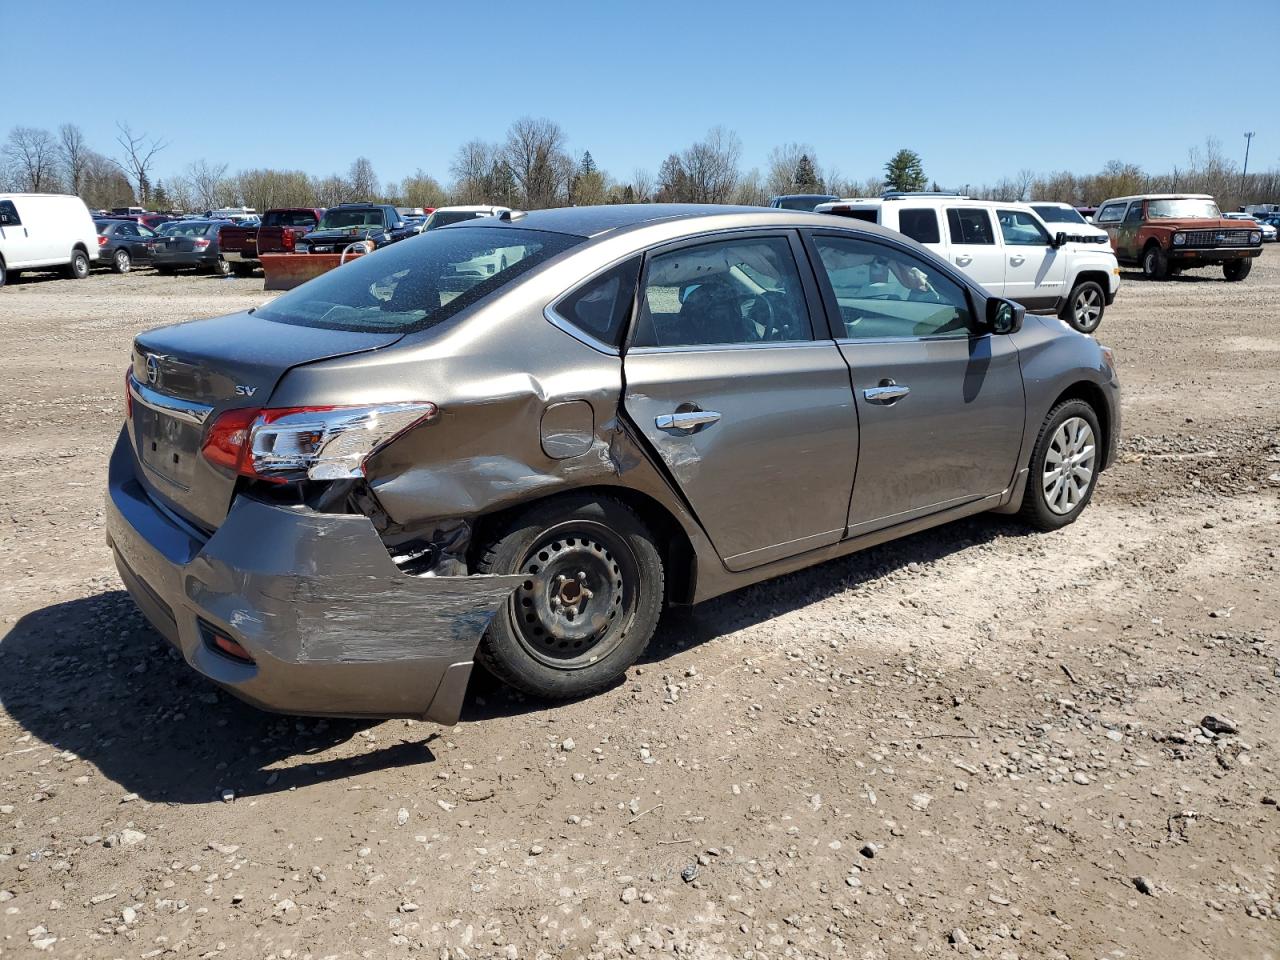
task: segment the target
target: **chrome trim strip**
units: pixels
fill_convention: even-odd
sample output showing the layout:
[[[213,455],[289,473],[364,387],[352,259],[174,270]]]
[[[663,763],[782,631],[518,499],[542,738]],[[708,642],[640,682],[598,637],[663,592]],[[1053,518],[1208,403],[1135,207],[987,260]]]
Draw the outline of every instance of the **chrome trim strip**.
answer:
[[[131,374],[129,380],[129,390],[135,401],[148,408],[198,426],[202,426],[212,412],[214,407],[165,395],[138,382]]]

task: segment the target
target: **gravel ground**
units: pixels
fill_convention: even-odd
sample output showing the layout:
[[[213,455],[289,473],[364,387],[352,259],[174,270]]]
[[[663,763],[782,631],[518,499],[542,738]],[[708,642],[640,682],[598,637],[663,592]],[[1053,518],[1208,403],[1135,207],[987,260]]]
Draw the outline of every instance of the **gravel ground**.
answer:
[[[1243,284],[1206,272],[1155,285],[1130,274],[1099,335],[1116,349],[1126,391],[1123,453],[1080,522],[1055,534],[1032,534],[1000,517],[973,518],[667,616],[648,655],[615,690],[556,708],[519,698],[477,676],[460,726],[281,719],[244,706],[192,674],[143,622],[120,587],[101,534],[105,462],[118,427],[129,337],[153,325],[241,309],[264,301],[260,280],[96,275],[85,282],[28,277],[0,290],[0,470],[0,704],[0,956],[270,958],[683,956],[712,958],[974,956],[998,958],[1267,957],[1280,956],[1280,627],[1280,249],[1270,247]]]

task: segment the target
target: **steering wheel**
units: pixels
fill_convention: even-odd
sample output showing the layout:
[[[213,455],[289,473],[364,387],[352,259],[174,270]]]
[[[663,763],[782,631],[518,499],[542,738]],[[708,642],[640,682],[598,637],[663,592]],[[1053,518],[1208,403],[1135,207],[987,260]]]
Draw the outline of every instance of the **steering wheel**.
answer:
[[[787,295],[779,291],[766,291],[754,299],[750,312],[749,319],[763,327],[765,331],[760,339],[764,341],[788,340],[792,337],[795,324],[795,317]],[[763,307],[764,317],[758,316],[758,307]]]

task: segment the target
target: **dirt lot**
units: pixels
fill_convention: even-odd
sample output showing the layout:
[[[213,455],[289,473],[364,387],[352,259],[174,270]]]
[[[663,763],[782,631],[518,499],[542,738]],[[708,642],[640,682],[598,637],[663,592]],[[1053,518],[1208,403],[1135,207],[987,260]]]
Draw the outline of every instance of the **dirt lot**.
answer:
[[[27,277],[0,291],[0,578],[0,955],[127,958],[482,957],[775,957],[1248,958],[1280,956],[1280,248],[1269,248],[1245,283],[1225,283],[1217,270],[1154,285],[1130,274],[1099,335],[1116,349],[1125,385],[1123,455],[1080,522],[1056,534],[1031,534],[1002,518],[979,518],[863,553],[666,618],[651,652],[620,687],[588,701],[553,707],[516,698],[483,677],[475,680],[463,724],[451,729],[400,721],[377,724],[271,717],[244,706],[192,674],[143,622],[121,589],[102,537],[105,465],[121,417],[122,379],[131,335],[153,325],[241,309],[263,301],[261,281],[97,275],[84,282]],[[1218,734],[1200,729],[1207,714],[1229,723]]]

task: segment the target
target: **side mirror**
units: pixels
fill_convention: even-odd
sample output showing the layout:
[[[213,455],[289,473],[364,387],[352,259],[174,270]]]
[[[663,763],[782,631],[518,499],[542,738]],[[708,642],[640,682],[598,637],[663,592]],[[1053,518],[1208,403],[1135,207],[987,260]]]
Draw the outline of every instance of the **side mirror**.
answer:
[[[1054,236],[1051,245],[1056,248],[1064,246],[1068,240],[1068,235],[1062,231],[1058,231]]]
[[[986,309],[986,319],[989,330],[995,334],[1013,334],[1022,328],[1026,310],[1022,305],[1006,299],[992,297],[987,300]]]

